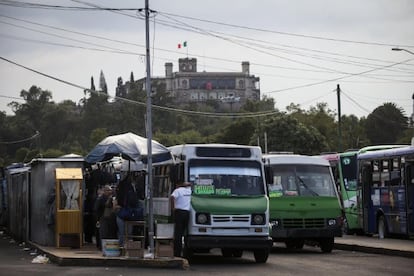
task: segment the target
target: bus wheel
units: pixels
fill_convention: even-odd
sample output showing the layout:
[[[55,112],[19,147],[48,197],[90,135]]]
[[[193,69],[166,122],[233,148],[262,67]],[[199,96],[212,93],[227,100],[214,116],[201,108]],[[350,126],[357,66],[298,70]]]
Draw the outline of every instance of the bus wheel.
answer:
[[[329,253],[333,250],[334,244],[334,238],[333,237],[329,238],[321,239],[319,243],[320,245],[321,251],[325,253]]]
[[[265,263],[267,261],[269,254],[269,249],[258,249],[253,251],[254,255],[254,256],[256,263]]]
[[[378,219],[377,223],[378,227],[378,235],[380,239],[383,239],[388,236],[387,227],[386,223],[385,218],[382,214]]]

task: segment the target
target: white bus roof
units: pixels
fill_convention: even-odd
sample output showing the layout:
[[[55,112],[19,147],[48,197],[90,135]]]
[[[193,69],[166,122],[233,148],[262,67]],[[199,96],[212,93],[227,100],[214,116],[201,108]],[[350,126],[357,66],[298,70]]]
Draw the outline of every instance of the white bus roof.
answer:
[[[311,156],[295,154],[291,155],[281,154],[265,154],[263,157],[266,159],[265,164],[273,164],[271,165],[278,164],[309,164],[323,166],[328,166],[329,168],[330,164],[329,161],[324,158],[320,156]]]
[[[413,156],[414,154],[414,146],[408,146],[404,147],[399,147],[380,150],[373,151],[369,151],[358,155],[358,159],[360,160],[371,159],[392,158],[399,156],[405,155],[409,155]]]
[[[231,144],[209,143],[211,144],[184,144],[176,145],[168,147],[172,154],[176,156],[182,154],[186,154],[190,153],[195,154],[195,150],[198,148],[231,148],[248,149],[252,150],[251,153],[251,158],[262,158],[262,152],[260,147],[258,146],[243,145]]]

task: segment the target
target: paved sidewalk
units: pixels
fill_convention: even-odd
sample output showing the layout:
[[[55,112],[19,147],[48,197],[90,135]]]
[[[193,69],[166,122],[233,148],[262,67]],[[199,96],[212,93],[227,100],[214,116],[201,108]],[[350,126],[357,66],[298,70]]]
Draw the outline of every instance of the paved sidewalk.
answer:
[[[53,262],[62,266],[118,266],[168,268],[189,269],[189,264],[187,260],[182,258],[169,257],[149,258],[129,258],[124,256],[118,257],[107,257],[103,256],[101,251],[97,250],[96,245],[86,245],[79,249],[49,247],[41,246],[31,243],[31,245],[47,256]],[[385,238],[387,239],[380,239],[376,237],[343,235],[343,237],[335,238],[335,249],[380,254],[399,256],[414,258],[414,240]]]
[[[183,258],[171,257],[142,258],[119,256],[121,257],[109,257],[103,256],[102,252],[98,250],[94,244],[85,245],[78,249],[68,248],[61,248],[41,246],[34,243],[29,243],[34,247],[47,256],[52,262],[62,266],[117,266],[140,267],[167,268],[188,269],[189,265],[187,260]]]
[[[402,239],[390,238],[380,239],[376,236],[369,237],[367,236],[345,235],[342,237],[335,238],[335,249],[355,251],[388,255],[401,256],[405,257],[414,258],[414,239]]]

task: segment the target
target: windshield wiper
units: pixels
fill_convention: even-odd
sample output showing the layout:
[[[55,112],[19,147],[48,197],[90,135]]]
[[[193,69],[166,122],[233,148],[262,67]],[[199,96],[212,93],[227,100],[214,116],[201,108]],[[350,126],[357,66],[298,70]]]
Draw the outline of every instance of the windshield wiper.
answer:
[[[304,188],[308,191],[314,196],[319,196],[319,194],[314,191],[307,186],[301,177],[297,175],[297,177],[302,184]]]

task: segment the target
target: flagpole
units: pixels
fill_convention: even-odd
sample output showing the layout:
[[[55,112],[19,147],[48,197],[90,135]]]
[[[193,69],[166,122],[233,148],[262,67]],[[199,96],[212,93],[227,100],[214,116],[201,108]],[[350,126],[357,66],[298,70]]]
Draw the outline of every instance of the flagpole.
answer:
[[[151,85],[150,56],[149,33],[149,0],[145,0],[145,8],[146,42],[146,78],[147,110],[147,114],[146,118],[147,122],[147,155],[147,179],[148,213],[148,227],[149,249],[149,253],[154,257],[154,234],[153,211],[153,197],[152,192],[153,188],[152,177],[152,131],[151,94]]]

